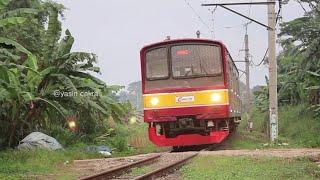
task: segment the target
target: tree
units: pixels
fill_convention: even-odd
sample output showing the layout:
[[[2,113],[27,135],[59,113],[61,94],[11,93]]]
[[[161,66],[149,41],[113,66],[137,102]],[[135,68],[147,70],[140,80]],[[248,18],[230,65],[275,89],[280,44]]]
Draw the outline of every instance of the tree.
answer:
[[[53,2],[31,1],[26,0],[20,1],[8,1],[1,1],[0,6],[1,17],[0,26],[3,30],[0,34],[0,48],[0,120],[4,123],[1,123],[0,127],[4,130],[0,132],[0,144],[11,146],[17,144],[17,141],[32,131],[43,131],[50,134],[60,130],[65,131],[67,127],[67,116],[73,116],[77,117],[78,129],[76,133],[81,137],[91,134],[93,139],[96,133],[104,132],[108,129],[105,119],[111,116],[116,120],[121,121],[125,114],[130,110],[110,97],[111,93],[120,89],[116,86],[108,86],[102,81],[90,74],[100,72],[99,68],[95,66],[97,59],[95,54],[83,52],[71,52],[72,47],[74,40],[69,30],[66,30],[65,37],[61,39],[61,24],[58,18],[63,14],[64,6]],[[23,37],[29,33],[28,28],[35,30],[27,37]],[[16,31],[12,26],[17,26],[21,27],[21,31]],[[73,93],[70,95],[61,96],[62,93]],[[54,93],[60,92],[59,96]],[[31,22],[26,25],[26,21]],[[48,22],[44,21],[48,18]],[[15,16],[18,14],[22,16]]]
[[[279,95],[281,99],[291,103],[307,102],[308,90],[311,87],[316,87],[320,88],[320,66],[320,2],[316,0],[301,0],[308,4],[311,10],[304,15],[304,16],[285,23],[281,24],[281,33],[278,35],[283,38],[282,42],[283,51],[278,58],[279,60],[279,78],[280,86]]]

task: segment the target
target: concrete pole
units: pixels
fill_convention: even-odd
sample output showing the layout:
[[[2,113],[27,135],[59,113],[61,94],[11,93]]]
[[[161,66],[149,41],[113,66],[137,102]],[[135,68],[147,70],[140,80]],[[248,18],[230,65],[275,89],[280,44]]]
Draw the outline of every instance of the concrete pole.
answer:
[[[250,75],[249,64],[250,66],[249,57],[249,48],[248,35],[246,32],[245,36],[245,61],[246,83],[246,103],[247,107],[248,123],[249,130],[252,131],[253,126],[251,116],[251,101],[250,84]],[[246,27],[246,31],[247,31],[247,25]]]
[[[268,30],[268,49],[269,71],[269,110],[270,132],[270,139],[272,143],[274,143],[278,136],[278,110],[277,89],[277,71],[276,50],[276,42],[275,40],[276,36],[275,31],[276,17],[275,8],[275,4],[269,4],[268,7],[268,25],[271,29]],[[274,0],[268,0],[268,2],[274,2]]]

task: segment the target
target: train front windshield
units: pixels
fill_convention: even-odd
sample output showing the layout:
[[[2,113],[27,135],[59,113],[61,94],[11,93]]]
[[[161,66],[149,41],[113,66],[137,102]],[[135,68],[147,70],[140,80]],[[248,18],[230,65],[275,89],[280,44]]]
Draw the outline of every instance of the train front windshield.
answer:
[[[187,88],[217,85],[223,85],[222,61],[221,50],[220,46],[215,45],[197,44],[180,44],[169,47],[161,47],[147,51],[145,58],[146,64],[146,90],[164,89],[171,88]]]

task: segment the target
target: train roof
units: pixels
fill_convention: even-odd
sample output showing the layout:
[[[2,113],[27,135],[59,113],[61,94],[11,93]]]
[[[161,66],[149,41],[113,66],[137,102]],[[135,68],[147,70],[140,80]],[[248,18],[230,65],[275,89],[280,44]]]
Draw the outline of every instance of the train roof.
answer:
[[[159,46],[164,45],[177,43],[190,42],[196,42],[209,43],[213,43],[221,45],[225,47],[225,46],[221,41],[208,39],[192,38],[185,38],[183,39],[176,39],[166,40],[150,44],[143,47],[142,50],[150,48],[155,46]]]

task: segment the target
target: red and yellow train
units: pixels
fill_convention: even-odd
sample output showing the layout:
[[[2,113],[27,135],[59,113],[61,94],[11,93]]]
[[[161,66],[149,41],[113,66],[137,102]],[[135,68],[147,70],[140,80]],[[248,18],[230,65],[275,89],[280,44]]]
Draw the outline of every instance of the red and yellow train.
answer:
[[[142,86],[144,102],[144,121],[149,124],[148,132],[150,141],[159,146],[172,146],[176,147],[207,144],[220,143],[235,129],[236,125],[241,119],[241,106],[239,88],[239,73],[226,47],[222,42],[204,39],[179,39],[160,42],[145,46],[140,52],[141,62]]]

